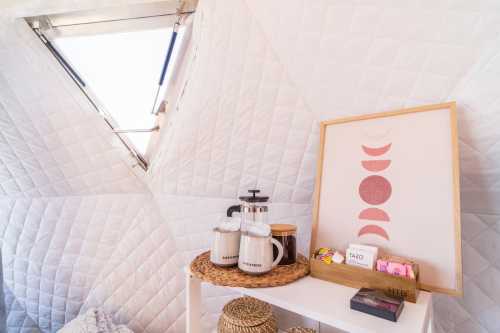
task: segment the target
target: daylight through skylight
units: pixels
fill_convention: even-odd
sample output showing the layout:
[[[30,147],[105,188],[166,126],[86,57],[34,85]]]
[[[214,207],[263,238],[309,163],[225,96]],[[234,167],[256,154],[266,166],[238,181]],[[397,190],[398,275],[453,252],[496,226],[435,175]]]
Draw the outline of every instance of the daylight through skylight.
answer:
[[[146,129],[154,127],[155,121],[155,115],[151,114],[161,72],[173,29],[169,28],[115,33],[109,33],[87,36],[65,37],[54,38],[54,43],[63,56],[80,76],[99,102],[116,122],[120,129]],[[126,133],[139,153],[145,154],[151,133]],[[179,32],[162,90],[163,93],[174,66],[182,37]]]

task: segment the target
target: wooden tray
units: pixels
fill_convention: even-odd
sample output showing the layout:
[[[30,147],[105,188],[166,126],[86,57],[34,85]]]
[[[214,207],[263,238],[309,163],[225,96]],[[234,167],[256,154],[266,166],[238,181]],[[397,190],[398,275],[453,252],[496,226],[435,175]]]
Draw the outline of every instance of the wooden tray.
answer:
[[[275,267],[272,271],[263,275],[256,276],[247,274],[238,269],[237,266],[228,268],[218,267],[210,262],[210,250],[201,254],[194,259],[191,264],[190,269],[193,275],[202,280],[210,283],[216,285],[234,287],[257,288],[270,287],[285,285],[290,283],[305,276],[309,273],[309,264],[307,258],[298,254],[296,263],[291,265]]]
[[[382,290],[387,294],[393,296],[402,297],[407,301],[415,303],[417,299],[419,290],[418,275],[416,271],[417,279],[414,280],[396,276],[389,274],[350,265],[344,264],[335,264],[337,263],[326,264],[320,260],[312,258],[310,259],[311,271],[311,276],[321,279],[355,288],[370,288]]]

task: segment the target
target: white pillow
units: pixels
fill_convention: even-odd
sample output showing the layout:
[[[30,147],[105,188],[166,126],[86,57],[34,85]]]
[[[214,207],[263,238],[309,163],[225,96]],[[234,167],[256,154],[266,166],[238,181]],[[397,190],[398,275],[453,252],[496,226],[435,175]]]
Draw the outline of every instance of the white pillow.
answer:
[[[80,315],[71,321],[66,324],[58,333],[135,333],[123,325],[115,325],[112,321],[111,317],[106,313],[99,309],[91,308],[84,314]]]
[[[5,332],[7,331],[6,326],[6,315],[5,300],[3,288],[3,282],[2,265],[1,254],[0,257],[0,332]]]

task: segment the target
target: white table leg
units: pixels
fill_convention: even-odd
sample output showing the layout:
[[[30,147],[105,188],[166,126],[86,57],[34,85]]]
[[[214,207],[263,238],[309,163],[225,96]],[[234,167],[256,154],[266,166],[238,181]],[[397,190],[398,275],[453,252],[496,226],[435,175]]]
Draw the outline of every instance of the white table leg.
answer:
[[[429,322],[429,326],[428,333],[433,333],[434,330],[433,329],[434,314],[432,304],[431,306],[431,312]]]
[[[186,307],[187,305],[186,314],[186,333],[201,333],[201,280],[193,276],[190,272],[186,272]]]
[[[426,318],[427,322],[427,326],[425,330],[426,333],[433,333],[433,318],[434,314],[433,310],[433,301],[431,298],[427,312]]]

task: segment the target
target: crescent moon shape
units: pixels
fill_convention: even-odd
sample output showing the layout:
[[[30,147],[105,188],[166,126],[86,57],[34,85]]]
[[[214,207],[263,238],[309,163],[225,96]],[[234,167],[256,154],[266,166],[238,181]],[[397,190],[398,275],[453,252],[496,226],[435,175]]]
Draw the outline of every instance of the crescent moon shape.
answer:
[[[358,237],[360,237],[364,235],[373,234],[383,238],[389,241],[389,237],[386,231],[382,228],[376,225],[367,225],[360,229],[358,233]]]
[[[363,160],[365,161],[361,161],[362,166],[368,171],[375,172],[379,172],[384,170],[389,167],[390,163],[391,165],[391,160]]]
[[[367,137],[373,139],[382,139],[388,136],[389,134],[392,130],[392,128],[384,128],[378,127],[374,128],[370,126],[366,126],[362,128],[363,134]]]
[[[373,208],[368,208],[361,211],[358,217],[360,219],[368,220],[381,221],[390,222],[390,219],[388,214],[383,210],[378,208],[375,208],[371,207]]]
[[[385,154],[391,147],[392,143],[390,143],[386,145],[381,147],[368,147],[364,145],[362,145],[362,148],[364,152],[370,156],[379,156]]]

